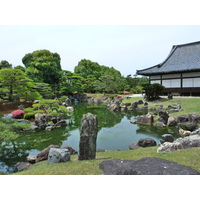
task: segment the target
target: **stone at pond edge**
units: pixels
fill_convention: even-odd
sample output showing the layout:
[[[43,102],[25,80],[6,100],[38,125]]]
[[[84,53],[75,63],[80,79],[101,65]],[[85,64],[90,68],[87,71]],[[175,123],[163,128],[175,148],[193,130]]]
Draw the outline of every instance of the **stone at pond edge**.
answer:
[[[161,136],[161,140],[160,141],[162,145],[164,142],[173,142],[174,140],[174,136],[173,138],[172,134],[165,134]]]
[[[143,138],[139,140],[137,144],[139,146],[143,147],[147,147],[156,146],[156,141],[150,138]]]
[[[182,165],[163,159],[152,157],[146,157],[136,161],[133,160],[117,159],[102,161],[99,165],[100,169],[102,169],[105,176],[106,175],[200,175],[200,173],[197,171],[187,166]]]
[[[137,117],[137,122],[135,123],[142,124],[152,125],[154,120],[153,115],[149,114],[145,115],[142,115]]]
[[[51,148],[61,148],[57,145],[51,145],[49,146],[38,154],[37,157],[36,162],[42,161],[43,160],[47,160],[49,152]]]
[[[32,164],[34,164],[36,162],[37,156],[35,155],[29,155],[29,157],[28,155],[26,159],[27,161],[28,162]]]
[[[200,135],[192,135],[182,138],[180,138],[176,139],[173,143],[167,142],[166,142],[162,144],[161,145],[157,150],[157,152],[168,152],[175,151],[177,150],[190,148],[195,147],[200,147]]]
[[[52,148],[51,148],[48,155],[48,164],[51,164],[65,162],[70,161],[70,153],[68,149]]]
[[[17,171],[19,171],[17,172],[22,171],[29,168],[31,165],[29,162],[18,162],[16,165]]]
[[[131,150],[138,149],[140,147],[136,144],[138,143],[131,143],[133,144],[129,145],[129,149]]]

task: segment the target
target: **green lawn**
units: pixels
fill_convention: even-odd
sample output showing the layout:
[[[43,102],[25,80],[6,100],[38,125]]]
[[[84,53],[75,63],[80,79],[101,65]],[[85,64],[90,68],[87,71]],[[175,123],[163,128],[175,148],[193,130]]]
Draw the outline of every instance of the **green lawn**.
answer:
[[[163,98],[159,100],[154,101],[150,101],[148,102],[149,106],[149,108],[154,108],[159,106],[156,105],[163,105],[165,109],[166,108],[170,105],[177,104],[177,103],[180,104],[183,110],[183,111],[178,112],[174,113],[171,113],[168,115],[176,117],[183,114],[183,115],[187,115],[189,113],[193,113],[200,114],[200,98],[194,98],[190,97],[186,98],[175,98],[171,100],[168,100],[168,98]],[[137,100],[142,99],[142,97],[133,97],[130,99],[126,99],[122,102],[128,102],[133,103],[135,101],[139,101]],[[139,105],[139,107],[142,107],[144,105]]]
[[[144,157],[154,157],[161,158],[175,162],[184,165],[188,166],[196,170],[200,171],[200,148],[195,148],[182,150],[173,152],[163,153],[157,153],[156,151],[158,147],[150,147],[146,148],[141,148],[134,150],[121,151],[103,152],[96,152],[96,159],[94,160],[82,161],[78,161],[78,155],[72,155],[70,162],[48,165],[46,160],[35,164],[26,170],[21,172],[15,173],[17,175],[101,175],[102,171],[99,168],[99,163],[105,160],[117,158],[120,159],[125,159],[136,160],[140,159]]]

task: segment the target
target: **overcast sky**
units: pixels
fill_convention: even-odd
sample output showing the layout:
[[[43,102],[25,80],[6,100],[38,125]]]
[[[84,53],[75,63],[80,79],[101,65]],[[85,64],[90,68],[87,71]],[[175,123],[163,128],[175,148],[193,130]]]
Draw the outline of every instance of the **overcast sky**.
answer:
[[[63,70],[68,70],[73,72],[75,67],[81,59],[87,59],[109,67],[113,67],[120,71],[122,75],[135,74],[136,71],[144,68],[150,67],[164,61],[171,49],[173,44],[174,45],[200,41],[200,26],[190,26],[146,25],[105,25],[107,26],[99,25],[42,25],[38,26],[32,25],[0,25],[0,60],[6,60],[14,66],[21,65],[23,66],[22,59],[25,54],[30,53],[36,50],[45,49],[58,53],[61,58],[61,65]]]
[[[147,0],[140,1],[126,0],[122,1],[118,0],[113,1],[109,0],[83,0],[65,1],[59,0],[55,1],[49,0],[35,0],[34,3],[27,4],[25,0],[8,0],[3,3],[0,15],[0,60],[6,60],[14,66],[23,65],[22,60],[25,54],[30,53],[36,50],[46,49],[52,52],[56,52],[60,55],[62,69],[73,72],[75,67],[81,59],[87,59],[109,67],[113,67],[120,71],[122,75],[135,74],[137,70],[147,68],[163,62],[168,55],[173,45],[181,44],[200,41],[200,25],[198,25],[199,19],[199,6],[195,5],[194,0],[190,0],[190,4],[182,1],[168,0],[169,1]],[[183,25],[185,24],[194,24],[192,25]]]

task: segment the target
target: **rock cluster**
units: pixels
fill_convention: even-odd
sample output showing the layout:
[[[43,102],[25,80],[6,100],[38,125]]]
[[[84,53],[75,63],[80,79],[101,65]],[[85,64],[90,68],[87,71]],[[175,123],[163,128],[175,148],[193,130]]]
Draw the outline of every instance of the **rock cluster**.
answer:
[[[18,162],[16,165],[18,171],[21,171],[26,169],[31,166],[31,165],[41,161],[47,160],[48,164],[58,163],[61,162],[65,162],[70,161],[70,156],[78,153],[71,147],[68,146],[61,148],[57,145],[50,145],[39,153],[40,154],[35,155],[31,155],[27,156],[26,161],[27,162]],[[51,150],[52,149],[54,150]]]
[[[200,135],[198,134],[193,135],[187,136],[183,138],[179,138],[175,140],[172,142],[165,142],[162,144],[161,145],[157,150],[157,152],[168,152],[175,151],[177,150],[190,148],[195,147],[200,147]]]

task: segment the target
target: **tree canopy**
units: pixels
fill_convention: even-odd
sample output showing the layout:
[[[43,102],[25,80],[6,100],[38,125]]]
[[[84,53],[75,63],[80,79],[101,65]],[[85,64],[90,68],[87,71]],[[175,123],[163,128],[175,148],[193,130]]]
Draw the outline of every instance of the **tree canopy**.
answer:
[[[12,64],[11,64],[7,61],[6,60],[2,60],[0,63],[0,69],[8,68],[12,68]]]
[[[56,90],[60,81],[60,72],[62,71],[60,63],[61,59],[59,54],[57,53],[53,53],[48,50],[43,49],[45,50],[40,50],[34,51],[31,53],[26,54],[22,59],[22,61],[26,68],[26,72],[29,78],[30,78],[36,82],[42,82],[50,84],[51,88]]]
[[[34,85],[32,80],[28,78],[27,78],[25,73],[19,69],[6,68],[0,70],[0,88],[4,88],[5,92],[4,90],[5,94],[7,91],[8,95],[9,101],[13,101],[15,97],[16,98],[23,98],[27,100],[29,99],[29,100],[38,98],[42,97],[34,90]]]

